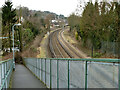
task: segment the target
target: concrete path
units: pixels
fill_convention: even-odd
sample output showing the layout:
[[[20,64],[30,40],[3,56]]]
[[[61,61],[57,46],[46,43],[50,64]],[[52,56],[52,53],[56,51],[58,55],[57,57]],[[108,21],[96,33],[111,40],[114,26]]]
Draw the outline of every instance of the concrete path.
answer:
[[[25,66],[20,64],[17,64],[16,67],[16,69],[14,73],[13,74],[12,84],[12,88],[46,88],[45,85],[38,80]]]

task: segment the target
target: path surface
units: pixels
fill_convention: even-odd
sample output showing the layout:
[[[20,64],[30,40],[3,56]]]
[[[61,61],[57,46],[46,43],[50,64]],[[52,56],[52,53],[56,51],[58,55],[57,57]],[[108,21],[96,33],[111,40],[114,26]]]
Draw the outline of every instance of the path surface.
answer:
[[[16,65],[16,69],[14,73],[13,72],[13,77],[12,82],[13,80],[12,84],[12,88],[46,88],[45,85],[38,80],[25,66],[18,64]]]

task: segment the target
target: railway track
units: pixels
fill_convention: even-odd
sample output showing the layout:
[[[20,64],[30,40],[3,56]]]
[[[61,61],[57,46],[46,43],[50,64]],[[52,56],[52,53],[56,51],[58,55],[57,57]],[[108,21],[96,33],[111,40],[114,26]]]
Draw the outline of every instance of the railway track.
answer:
[[[53,32],[49,35],[49,49],[51,53],[52,58],[70,58],[66,53],[61,46],[58,41],[57,34],[58,36],[59,29]]]
[[[63,30],[59,29],[53,32],[49,35],[49,48],[52,55],[52,58],[81,58],[81,56],[77,53],[79,52],[74,51],[76,50],[72,48],[64,39],[62,35]]]
[[[68,43],[64,38],[63,34],[63,30],[62,29],[59,33],[60,37],[60,39],[65,45],[66,46],[67,46],[72,53],[71,52],[72,55],[70,56],[75,55],[72,57],[77,58],[82,58],[80,57],[84,58],[86,57],[82,56],[78,50],[79,49],[75,49],[75,47]]]

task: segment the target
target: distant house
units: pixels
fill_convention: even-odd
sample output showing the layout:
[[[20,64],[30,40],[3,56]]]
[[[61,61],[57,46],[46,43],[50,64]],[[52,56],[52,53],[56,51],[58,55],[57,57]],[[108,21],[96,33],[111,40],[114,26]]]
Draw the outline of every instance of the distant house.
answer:
[[[59,20],[51,20],[51,23],[52,27],[59,27]]]
[[[21,18],[21,22],[24,22],[24,18],[22,16]]]

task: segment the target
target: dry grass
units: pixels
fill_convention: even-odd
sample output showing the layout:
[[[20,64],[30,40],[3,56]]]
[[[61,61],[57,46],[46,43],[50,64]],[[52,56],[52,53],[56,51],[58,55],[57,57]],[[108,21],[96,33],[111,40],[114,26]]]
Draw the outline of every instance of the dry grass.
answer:
[[[2,56],[2,60],[12,59],[13,57],[13,53],[9,53],[5,56]]]
[[[40,45],[42,38],[39,34],[38,36],[35,36],[37,37],[33,40],[34,41],[29,44],[27,49],[24,49],[24,50],[21,55],[23,56],[21,57],[35,57],[36,58],[39,53],[40,52],[36,49],[39,47],[40,47]]]
[[[48,51],[47,53],[48,49],[47,51],[47,44],[48,34],[46,34],[44,38],[42,40],[40,46],[37,50],[40,52],[37,56],[39,58],[47,58],[48,54],[47,56]]]
[[[33,57],[37,58],[35,57],[40,58],[46,58],[47,54],[47,50],[46,49],[47,45],[46,40],[48,36],[46,33],[45,35],[41,35],[37,36],[36,37],[33,41],[33,42],[28,45],[29,48],[24,51],[23,50],[22,57]]]
[[[75,47],[76,47],[81,51],[87,55],[89,58],[91,54],[91,50],[83,46],[81,41],[80,40],[76,40],[75,38],[75,34],[72,33],[74,32],[70,32],[68,28],[67,30],[65,30],[63,34],[64,34],[65,39]]]

